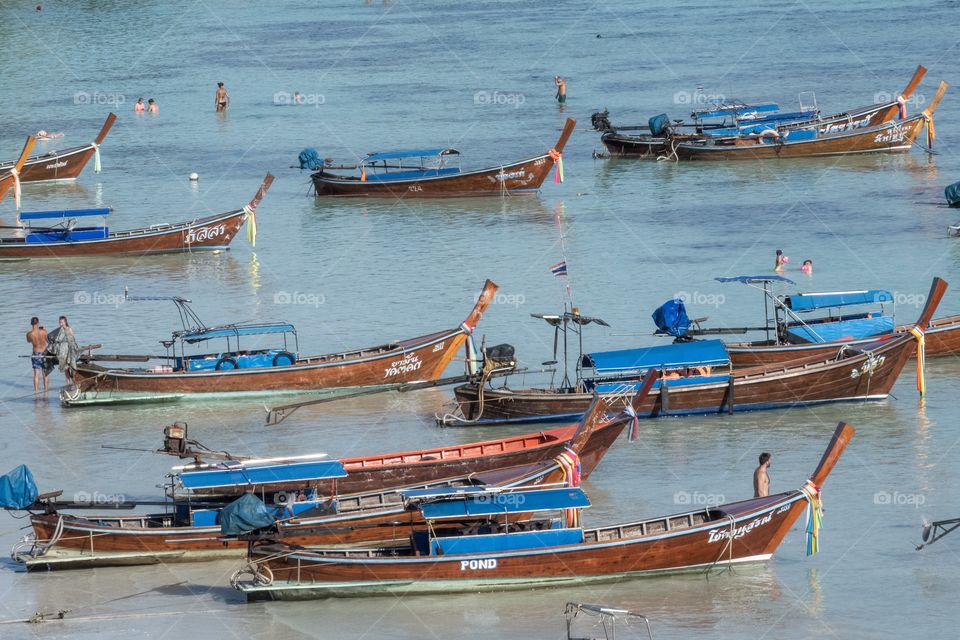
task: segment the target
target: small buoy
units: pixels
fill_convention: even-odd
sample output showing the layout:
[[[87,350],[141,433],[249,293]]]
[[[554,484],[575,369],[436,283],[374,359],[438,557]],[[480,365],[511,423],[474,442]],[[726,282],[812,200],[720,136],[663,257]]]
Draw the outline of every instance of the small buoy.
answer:
[[[189,177],[190,182],[191,181],[198,181],[199,177],[198,173],[194,172],[192,172]]]

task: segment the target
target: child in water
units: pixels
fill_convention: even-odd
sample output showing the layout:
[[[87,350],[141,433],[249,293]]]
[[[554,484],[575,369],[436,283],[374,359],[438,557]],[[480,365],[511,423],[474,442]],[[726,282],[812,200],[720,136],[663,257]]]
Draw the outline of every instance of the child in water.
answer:
[[[786,263],[790,262],[788,256],[784,255],[781,249],[776,249],[775,267],[774,271],[779,272],[784,271]]]
[[[151,114],[159,114],[159,106],[152,97],[148,101],[148,106],[147,111]]]
[[[806,259],[803,263],[801,269],[802,272],[807,275],[812,275],[813,271],[812,260]]]
[[[145,109],[144,99],[141,96],[136,102],[134,108],[135,113],[140,114],[144,113]]]

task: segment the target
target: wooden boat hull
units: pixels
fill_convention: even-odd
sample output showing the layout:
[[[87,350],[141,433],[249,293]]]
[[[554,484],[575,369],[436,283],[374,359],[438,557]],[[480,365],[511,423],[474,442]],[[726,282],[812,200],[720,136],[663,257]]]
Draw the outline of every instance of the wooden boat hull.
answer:
[[[781,159],[882,152],[889,153],[907,153],[924,128],[925,118],[922,113],[904,120],[890,121],[877,125],[834,134],[808,140],[788,141],[777,143],[760,142],[756,139],[740,138],[728,143],[718,141],[686,143],[682,142],[671,146],[679,160],[740,160]]]
[[[840,348],[854,348],[876,341],[878,337],[822,343],[810,343],[777,345],[760,342],[754,343],[730,343],[726,346],[734,367],[766,366],[783,364],[795,359],[816,356],[823,358],[834,356]],[[960,354],[960,314],[932,320],[925,331],[925,343],[924,356],[929,357],[939,357]],[[901,325],[896,328],[896,333],[907,333],[911,326]]]
[[[351,352],[301,358],[292,365],[243,369],[157,372],[140,369],[109,369],[88,363],[79,363],[75,377],[79,392],[76,399],[88,403],[99,394],[108,399],[124,395],[173,394],[203,394],[299,392],[370,387],[388,387],[406,383],[437,380],[469,337],[492,300],[498,285],[488,280],[474,308],[464,323],[456,328],[389,344]],[[71,398],[61,394],[62,401],[69,405]]]
[[[35,540],[49,547],[38,555],[16,547],[12,555],[29,570],[68,569],[176,562],[198,562],[243,556],[248,542],[221,538],[220,526],[173,526],[173,513],[130,516],[79,516],[51,513],[31,516]],[[278,523],[278,532],[270,536],[300,545],[343,546],[390,545],[408,542],[411,532],[426,525],[419,509],[406,509],[397,490],[338,495],[339,513],[291,518]],[[511,487],[563,483],[564,471],[554,460],[476,473],[432,483],[413,483],[407,487],[484,484]],[[604,450],[595,452],[597,462]]]
[[[413,198],[490,196],[503,195],[531,195],[537,192],[555,164],[554,157],[549,152],[530,159],[489,168],[446,175],[397,179],[361,179],[355,176],[345,176],[320,170],[311,176],[317,196]],[[561,153],[576,124],[574,119],[568,118],[560,138],[552,151]]]
[[[493,591],[560,585],[618,581],[643,576],[716,568],[734,564],[769,560],[806,507],[819,506],[821,488],[855,432],[851,425],[839,424],[817,468],[802,489],[664,517],[579,530],[581,541],[551,546],[508,542],[499,549],[460,553],[418,555],[413,548],[323,550],[279,544],[251,544],[248,565],[233,575],[232,586],[246,594],[248,600],[367,596],[377,595]],[[255,580],[241,583],[241,575],[252,574]]]
[[[270,599],[278,600],[389,595],[401,592],[407,595],[456,592],[494,591],[601,582],[613,582],[645,576],[717,568],[734,564],[767,561],[808,504],[801,493],[792,493],[723,506],[731,518],[699,522],[691,526],[620,540],[595,541],[608,529],[585,530],[586,542],[579,545],[498,554],[493,562],[479,554],[392,558],[351,558],[331,552],[292,551],[282,546],[251,547],[251,560],[258,560],[271,553],[280,556],[265,562],[273,576],[272,585],[242,587],[249,600]],[[662,519],[690,522],[691,513]],[[736,536],[728,548],[724,535],[733,530]],[[627,532],[641,523],[622,525]]]
[[[836,352],[827,360],[817,356],[780,365],[735,371],[730,382],[670,387],[667,379],[668,392],[664,394],[661,388],[653,389],[636,412],[639,417],[654,417],[782,408],[829,402],[877,400],[886,398],[904,366],[916,348],[916,341],[911,335],[900,335],[868,345],[871,351],[847,351],[838,361]],[[515,391],[501,388],[483,390],[482,409],[476,383],[455,388],[455,398],[465,418],[478,424],[564,420],[571,419],[582,413],[589,404],[592,396],[587,393],[561,393],[554,390],[531,389]]]
[[[208,250],[226,250],[248,218],[248,209],[254,212],[274,180],[272,174],[267,174],[253,199],[246,208],[171,225],[163,224],[134,230],[111,232],[104,238],[71,241],[27,242],[22,238],[0,238],[0,261],[48,258],[61,259],[65,258],[154,254],[188,252]]]
[[[44,154],[29,157],[24,164],[20,174],[20,182],[60,181],[76,179],[94,155],[98,147],[112,127],[116,119],[115,114],[110,113],[94,143],[61,150],[53,150]],[[14,162],[1,162],[0,167],[0,172],[6,171],[13,166]]]

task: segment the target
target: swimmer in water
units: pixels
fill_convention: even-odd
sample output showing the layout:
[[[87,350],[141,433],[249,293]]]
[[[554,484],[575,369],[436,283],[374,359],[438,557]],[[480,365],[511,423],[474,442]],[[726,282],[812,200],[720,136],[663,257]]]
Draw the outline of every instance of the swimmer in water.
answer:
[[[782,253],[784,252],[780,249],[776,249],[775,267],[774,271],[779,272],[784,271],[785,265],[789,262],[789,258]]]
[[[141,96],[136,102],[134,108],[135,113],[140,114],[144,113],[145,109],[144,99]]]
[[[148,101],[148,105],[147,109],[148,113],[153,114],[159,114],[159,106],[152,97]]]
[[[812,260],[807,259],[803,263],[801,269],[802,272],[807,275],[812,275],[813,271]]]

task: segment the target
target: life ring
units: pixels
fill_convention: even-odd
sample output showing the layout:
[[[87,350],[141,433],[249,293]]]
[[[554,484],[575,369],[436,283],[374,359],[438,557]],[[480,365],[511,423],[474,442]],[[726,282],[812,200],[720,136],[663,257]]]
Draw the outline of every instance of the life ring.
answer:
[[[281,366],[289,366],[295,364],[296,358],[292,353],[285,351],[281,351],[274,356],[272,363],[274,367]],[[286,359],[287,361],[285,365],[280,364],[280,359]]]
[[[215,366],[215,370],[223,370],[238,369],[239,367],[237,361],[233,358],[228,356],[224,356],[217,362]]]

